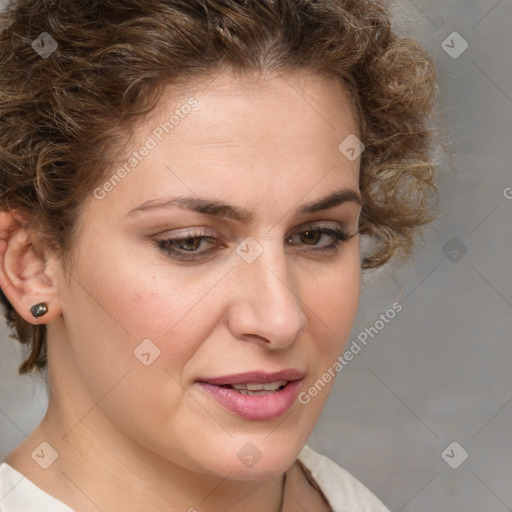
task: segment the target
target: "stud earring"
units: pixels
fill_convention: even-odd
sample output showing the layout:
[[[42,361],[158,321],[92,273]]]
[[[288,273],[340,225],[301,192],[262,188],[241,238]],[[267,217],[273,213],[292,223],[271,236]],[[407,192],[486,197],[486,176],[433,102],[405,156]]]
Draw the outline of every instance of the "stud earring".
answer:
[[[32,306],[30,309],[30,311],[35,318],[41,317],[42,316],[48,312],[48,308],[46,303],[45,302],[41,302]]]

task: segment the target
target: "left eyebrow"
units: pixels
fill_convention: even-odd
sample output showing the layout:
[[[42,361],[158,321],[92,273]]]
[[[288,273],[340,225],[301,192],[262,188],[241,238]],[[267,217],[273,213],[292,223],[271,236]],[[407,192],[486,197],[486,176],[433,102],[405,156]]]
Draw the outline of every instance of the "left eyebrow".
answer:
[[[296,215],[303,215],[315,213],[315,212],[330,209],[339,206],[347,202],[355,202],[360,205],[363,205],[363,200],[360,194],[354,190],[345,188],[343,188],[332,193],[322,198],[303,205],[296,211]]]
[[[237,206],[227,204],[217,200],[207,199],[190,196],[178,196],[170,198],[151,200],[128,212],[127,216],[134,216],[141,212],[153,209],[177,206],[181,207],[204,214],[217,217],[223,217],[244,223],[250,222],[254,217],[254,212]],[[364,203],[361,196],[357,191],[350,189],[344,188],[335,191],[322,198],[305,204],[296,209],[295,214],[297,216],[310,214],[336,207],[348,202],[355,202],[360,205]]]

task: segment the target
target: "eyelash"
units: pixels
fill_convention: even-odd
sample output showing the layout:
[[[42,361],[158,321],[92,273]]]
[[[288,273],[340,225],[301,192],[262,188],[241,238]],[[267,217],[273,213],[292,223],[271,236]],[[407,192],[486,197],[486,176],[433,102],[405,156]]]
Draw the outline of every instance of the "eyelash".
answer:
[[[156,244],[159,248],[177,259],[187,261],[194,261],[213,251],[214,249],[202,252],[177,250],[167,246],[178,245],[180,242],[198,240],[210,242],[215,242],[215,237],[210,235],[210,233],[201,233],[190,231],[172,238],[157,240]],[[350,235],[341,229],[318,226],[309,226],[291,236],[307,233],[311,233],[323,235],[327,235],[333,238],[334,242],[326,246],[318,248],[312,250],[311,252],[325,254],[326,252],[337,254],[342,244],[346,242],[355,235]]]

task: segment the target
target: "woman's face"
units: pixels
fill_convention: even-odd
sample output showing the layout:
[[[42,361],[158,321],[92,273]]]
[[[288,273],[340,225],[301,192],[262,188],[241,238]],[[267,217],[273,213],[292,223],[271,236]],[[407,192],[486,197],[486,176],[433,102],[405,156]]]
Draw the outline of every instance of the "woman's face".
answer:
[[[359,135],[348,95],[339,87],[318,77],[293,74],[265,79],[254,85],[226,75],[178,95],[167,93],[158,108],[136,130],[132,148],[87,201],[80,219],[75,262],[66,281],[62,270],[57,288],[63,316],[49,324],[50,378],[54,403],[66,403],[67,421],[75,433],[81,429],[121,450],[164,459],[190,470],[236,478],[265,478],[290,466],[308,438],[334,382],[321,376],[334,366],[351,330],[359,299],[360,269],[358,223],[359,159],[347,158],[338,147],[348,136]],[[252,394],[235,390],[230,384],[255,383]],[[354,236],[336,247],[336,231]],[[321,201],[337,191],[337,201]],[[317,391],[314,397],[307,391],[317,382]],[[182,203],[170,204],[177,197]]]

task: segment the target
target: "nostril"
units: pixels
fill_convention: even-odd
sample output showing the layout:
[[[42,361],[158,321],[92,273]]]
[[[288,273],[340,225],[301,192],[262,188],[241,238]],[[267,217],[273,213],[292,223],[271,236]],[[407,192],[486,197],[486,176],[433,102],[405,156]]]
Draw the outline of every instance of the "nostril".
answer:
[[[267,344],[272,343],[268,339],[258,335],[251,334],[249,335],[244,335],[243,338],[244,340],[249,341],[260,343],[264,343]]]

